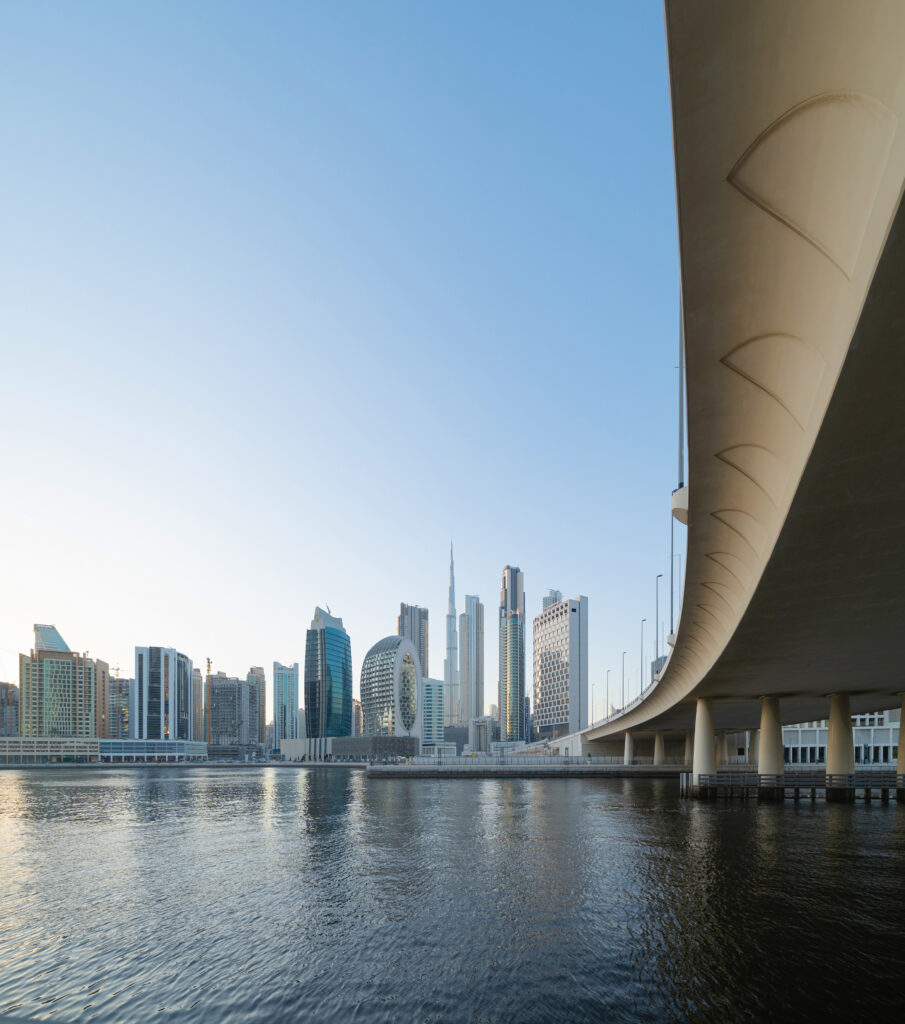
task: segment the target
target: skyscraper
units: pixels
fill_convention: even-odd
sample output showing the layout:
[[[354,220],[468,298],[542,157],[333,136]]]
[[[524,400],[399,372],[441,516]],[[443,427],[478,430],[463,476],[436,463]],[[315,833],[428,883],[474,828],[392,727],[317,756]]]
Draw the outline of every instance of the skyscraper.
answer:
[[[132,738],[150,740],[193,740],[194,717],[193,712],[193,667],[190,659],[173,648],[151,647],[135,647],[135,686],[131,696],[130,719],[130,731]]]
[[[193,666],[192,681],[193,703],[192,711],[193,731],[193,739],[197,741],[206,741],[206,731],[204,727],[204,686],[201,672],[199,668]]]
[[[131,737],[130,726],[130,709],[132,704],[135,687],[134,679],[122,679],[117,677],[110,680],[110,694],[108,720],[108,737],[112,739],[127,739]]]
[[[299,739],[298,726],[299,692],[299,663],[293,663],[290,667],[277,662],[273,662],[273,717],[274,725],[273,748],[278,748],[281,740]]]
[[[352,667],[350,639],[343,627],[342,620],[317,607],[306,640],[305,675],[305,695],[306,727],[309,738],[350,736],[352,729]]]
[[[525,739],[525,610],[524,575],[519,568],[506,565],[503,571],[499,612],[499,688],[500,739],[504,742],[521,741]]]
[[[256,731],[256,740],[258,744],[264,745],[266,740],[266,677],[263,667],[254,666],[249,669],[246,677],[248,682],[256,686],[258,691],[257,698],[258,720]],[[296,700],[295,709],[297,709],[297,683],[296,686]]]
[[[359,736],[363,735],[363,714],[361,701],[357,699],[353,699],[353,717],[352,736]]]
[[[390,636],[379,641],[367,652],[362,665],[360,687],[363,722],[363,736],[421,736],[422,677],[416,648],[408,638],[403,636]]]
[[[533,722],[536,734],[540,739],[548,739],[577,732],[588,725],[588,663],[587,596],[563,600],[560,592],[551,590],[543,602],[543,610],[533,621]]]
[[[20,655],[19,734],[23,736],[106,737],[109,702],[109,669],[107,663],[71,651],[55,627],[51,625],[35,624],[35,646],[30,655]]]
[[[446,620],[446,657],[444,663],[444,681],[446,688],[445,724],[451,726],[461,725],[463,719],[459,678],[457,663],[458,646],[456,622],[454,572],[453,547],[451,542],[450,553],[450,575],[448,605]]]
[[[484,606],[477,595],[465,595],[465,611],[459,616],[459,635],[460,653],[459,664],[461,699],[463,706],[463,716],[466,722],[470,722],[473,718],[484,716]]]
[[[423,673],[426,678],[428,671],[429,637],[429,610],[419,606],[400,603],[400,613],[397,619],[397,635],[406,637],[412,642],[418,653]]]
[[[258,747],[257,732],[259,726],[258,701],[259,688],[256,682],[227,676],[222,671],[210,676],[209,689],[209,717],[210,727],[209,756],[214,759],[221,758],[233,759],[254,756]]]
[[[444,696],[445,684],[440,680],[436,679],[424,678],[422,696],[422,746],[434,745],[444,742]]]

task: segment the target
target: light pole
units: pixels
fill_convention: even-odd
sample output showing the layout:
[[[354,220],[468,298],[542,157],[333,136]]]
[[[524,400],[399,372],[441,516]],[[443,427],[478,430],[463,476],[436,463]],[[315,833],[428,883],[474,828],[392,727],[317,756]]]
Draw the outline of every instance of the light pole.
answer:
[[[609,701],[608,697],[609,691],[609,681],[610,669],[606,669],[606,695],[605,714],[605,718],[608,718],[609,714]]]
[[[656,576],[656,599],[655,638],[655,657],[658,662],[659,660],[659,580],[664,577],[662,573]]]
[[[596,682],[592,682],[592,696],[590,716],[590,723],[592,726],[595,721],[594,715],[595,713],[595,701],[594,697]]]
[[[622,651],[622,702],[621,706],[624,710],[625,702],[625,663],[626,651]]]
[[[640,661],[640,671],[639,696],[643,692],[644,686],[643,658],[644,634],[644,625],[646,621],[646,618],[642,618],[641,623],[641,638]]]

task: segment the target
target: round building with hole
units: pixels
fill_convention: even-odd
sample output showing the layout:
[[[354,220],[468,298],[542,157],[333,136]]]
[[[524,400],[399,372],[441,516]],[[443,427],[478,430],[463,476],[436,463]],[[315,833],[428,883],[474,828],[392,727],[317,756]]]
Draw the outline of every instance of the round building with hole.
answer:
[[[360,687],[364,735],[377,736],[400,736],[421,737],[422,693],[423,687],[421,665],[416,649],[409,639],[399,636],[390,636],[379,641],[367,652],[362,666]]]

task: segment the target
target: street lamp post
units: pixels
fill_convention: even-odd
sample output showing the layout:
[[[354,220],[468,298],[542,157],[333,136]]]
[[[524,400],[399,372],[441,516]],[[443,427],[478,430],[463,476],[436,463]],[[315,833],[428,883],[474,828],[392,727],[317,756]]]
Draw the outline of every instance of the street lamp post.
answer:
[[[609,715],[609,701],[608,697],[609,691],[609,681],[610,669],[606,669],[606,693],[605,716],[606,719]]]
[[[641,623],[641,638],[640,661],[640,669],[639,696],[643,692],[644,686],[643,657],[644,635],[644,625],[646,621],[646,618],[642,618]]]
[[[624,711],[625,703],[625,663],[626,651],[622,651],[622,708]]]
[[[596,682],[592,682],[592,697],[590,715],[590,724],[593,724],[595,721],[595,700],[594,695],[596,686]]]
[[[655,630],[655,657],[658,662],[659,660],[659,580],[664,577],[662,573],[657,575],[656,580],[656,607]]]

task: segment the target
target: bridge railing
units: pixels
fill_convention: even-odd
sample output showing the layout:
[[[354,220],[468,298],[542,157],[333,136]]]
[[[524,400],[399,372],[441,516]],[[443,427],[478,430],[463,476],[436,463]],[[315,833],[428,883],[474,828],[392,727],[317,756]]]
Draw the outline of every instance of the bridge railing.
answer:
[[[905,789],[905,774],[897,774],[894,770],[882,769],[869,769],[845,774],[796,770],[785,772],[781,774],[765,774],[741,771],[722,771],[699,774],[699,786],[725,788],[788,788]],[[690,782],[693,773],[682,773]]]

